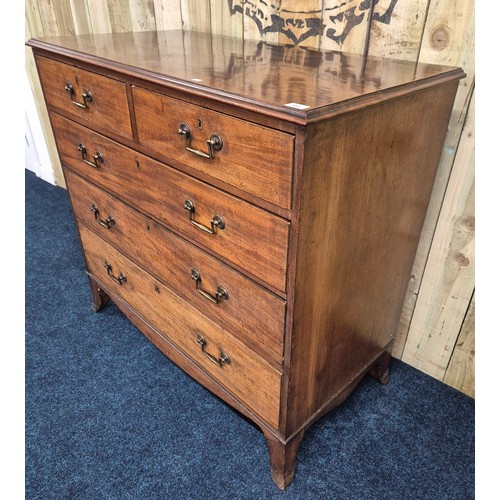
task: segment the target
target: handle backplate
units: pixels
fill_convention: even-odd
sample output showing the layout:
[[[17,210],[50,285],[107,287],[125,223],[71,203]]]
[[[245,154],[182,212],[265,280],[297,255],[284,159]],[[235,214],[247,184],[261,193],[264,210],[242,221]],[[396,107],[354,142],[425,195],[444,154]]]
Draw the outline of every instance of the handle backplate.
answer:
[[[104,266],[106,269],[108,274],[112,279],[114,281],[120,285],[121,285],[127,281],[127,279],[124,273],[120,272],[121,273],[117,276],[113,275],[112,268],[111,264],[107,261],[105,261]]]
[[[75,101],[75,90],[71,82],[67,82],[64,88],[68,93],[70,97],[72,103],[77,107],[84,109],[89,109],[88,103],[92,102],[92,96],[89,90],[84,90],[81,96],[82,98],[82,103]]]
[[[197,342],[201,347],[203,355],[207,357],[210,361],[221,368],[226,364],[230,364],[230,359],[228,355],[221,351],[219,357],[214,356],[206,351],[206,347],[207,343],[205,339],[202,335],[197,335]]]
[[[186,150],[200,157],[208,159],[214,159],[214,153],[221,150],[223,146],[223,141],[221,136],[217,133],[213,133],[207,141],[208,153],[197,149],[192,148],[190,144],[191,138],[191,132],[189,126],[184,123],[180,123],[178,131],[179,135],[184,136],[184,146]]]
[[[196,285],[196,291],[202,295],[206,299],[218,305],[223,299],[227,300],[229,297],[227,290],[221,286],[217,286],[215,293],[212,295],[201,288],[201,284],[202,280],[201,275],[196,269],[191,269],[191,278],[195,281]]]
[[[95,219],[99,224],[107,229],[111,229],[111,227],[115,224],[115,220],[111,214],[105,219],[101,219],[99,215],[99,211],[98,207],[94,204],[93,203],[90,210],[94,213]]]
[[[210,222],[210,227],[206,226],[199,222],[194,219],[195,209],[194,202],[187,198],[184,203],[183,208],[188,211],[188,215],[190,223],[200,230],[207,233],[212,235],[216,234],[216,229],[223,230],[225,227],[225,223],[223,218],[219,215],[214,215]]]

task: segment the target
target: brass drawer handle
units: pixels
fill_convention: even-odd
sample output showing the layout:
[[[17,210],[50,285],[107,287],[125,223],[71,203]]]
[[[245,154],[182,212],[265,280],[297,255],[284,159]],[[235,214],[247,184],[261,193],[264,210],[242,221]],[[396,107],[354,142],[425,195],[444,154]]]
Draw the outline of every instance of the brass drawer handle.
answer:
[[[207,233],[212,234],[216,234],[216,229],[224,230],[225,226],[225,223],[222,217],[218,215],[214,215],[213,219],[210,220],[211,227],[208,227],[194,220],[195,205],[191,200],[187,199],[184,203],[183,208],[188,211],[190,223],[199,229]]]
[[[180,123],[178,131],[179,135],[184,136],[184,146],[186,150],[198,156],[209,159],[214,159],[214,152],[222,150],[223,142],[221,137],[218,133],[213,133],[207,141],[208,151],[207,153],[190,147],[191,132],[189,126],[184,123]]]
[[[88,109],[88,103],[92,102],[92,97],[91,93],[87,90],[84,91],[82,95],[83,103],[76,102],[74,98],[75,92],[73,85],[69,82],[67,82],[64,88],[69,94],[70,96],[71,102],[76,106],[83,109]]]
[[[206,351],[206,346],[207,342],[202,335],[197,335],[197,343],[201,345],[201,349],[203,354],[213,363],[222,368],[224,364],[230,364],[230,359],[228,355],[223,352],[221,352],[218,358],[214,356]]]
[[[128,280],[127,279],[125,275],[121,272],[120,273],[117,277],[112,274],[112,268],[111,264],[107,261],[105,261],[104,266],[107,270],[108,275],[117,283],[121,285]]]
[[[104,159],[102,154],[98,151],[93,155],[92,154],[93,162],[92,162],[86,159],[88,155],[87,150],[84,144],[83,143],[79,143],[77,147],[77,150],[81,153],[82,157],[82,160],[88,165],[94,168],[100,168],[100,163],[103,163]]]
[[[228,299],[228,294],[227,290],[220,286],[217,286],[216,292],[213,296],[209,293],[205,291],[201,288],[201,280],[202,282],[201,274],[195,269],[191,269],[191,279],[195,280],[196,286],[196,291],[202,295],[203,297],[216,304],[220,303],[222,299]]]
[[[99,224],[107,229],[111,229],[111,227],[115,224],[115,220],[111,214],[105,219],[104,220],[99,217],[99,211],[98,207],[94,204],[93,203],[91,209],[94,214],[96,220]]]

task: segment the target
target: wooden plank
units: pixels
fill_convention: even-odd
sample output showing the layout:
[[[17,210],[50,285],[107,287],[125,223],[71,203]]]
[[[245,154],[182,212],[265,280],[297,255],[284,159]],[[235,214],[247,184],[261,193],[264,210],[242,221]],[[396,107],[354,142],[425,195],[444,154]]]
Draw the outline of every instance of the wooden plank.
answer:
[[[212,62],[213,71],[223,74],[231,74],[231,80],[236,83],[241,77],[241,72],[237,71],[243,62],[244,53],[243,44],[243,16],[241,11],[237,11],[231,10],[227,1],[211,0],[211,21],[212,33],[215,35],[224,35],[221,37],[213,37],[211,41],[211,52],[209,56]],[[212,57],[215,53],[218,57]]]
[[[462,135],[439,218],[404,350],[402,360],[422,371],[440,380],[444,377],[455,344],[474,288],[474,103],[472,99],[467,119]]]
[[[401,358],[412,318],[414,307],[421,283],[429,251],[457,149],[472,94],[474,79],[474,16],[473,1],[469,0],[457,6],[458,11],[454,10],[454,1],[431,0],[426,24],[423,37],[422,48],[419,57],[420,62],[434,63],[438,64],[443,63],[463,67],[468,76],[460,81],[437,174],[432,195],[422,233],[403,310],[393,351],[393,355],[397,358]],[[429,43],[429,41],[442,26],[454,26],[453,36],[449,35],[449,43],[444,48],[442,42]]]
[[[108,0],[108,9],[111,27],[112,32],[128,32],[132,31],[132,22],[131,15],[129,7],[129,0]]]
[[[213,34],[228,36],[239,38],[243,38],[243,14],[239,11],[231,11],[227,1],[215,0],[210,0],[210,9],[211,29]]]
[[[45,34],[44,25],[40,13],[37,0],[25,0],[25,10],[26,26],[25,39],[27,40],[31,37],[43,37]]]
[[[475,301],[475,294],[473,294],[469,307],[449,364],[444,377],[444,382],[458,390],[472,397],[475,397]]]
[[[131,22],[131,30],[135,32],[140,31],[152,31],[156,30],[155,9],[154,0],[143,0],[139,2],[135,1],[129,1],[129,7]]]
[[[52,36],[74,34],[75,30],[73,18],[68,0],[63,0],[56,2],[49,0],[38,0],[38,5],[40,14],[44,28],[45,36]]]
[[[287,44],[293,43],[294,45],[307,46],[314,48],[318,48],[320,43],[321,36],[323,32],[322,13],[323,0],[305,0],[298,2],[291,0],[282,0],[281,4],[280,15],[283,24],[280,30],[279,37],[279,42]]]
[[[211,30],[210,5],[210,0],[181,0],[181,5],[182,25],[185,30],[193,31],[210,32]]]
[[[33,94],[35,103],[40,120],[50,159],[51,164],[54,174],[54,180],[57,185],[61,186],[65,186],[64,178],[52,130],[39,79],[32,50],[30,47],[25,46],[25,67]],[[25,24],[25,32],[26,40],[34,36],[30,29],[28,18],[28,11],[26,11]],[[36,22],[33,22],[34,26],[38,29]],[[29,15],[34,15],[31,11]]]
[[[106,3],[104,6],[102,0],[86,0],[87,5],[91,24],[91,29],[93,34],[106,33],[112,33],[111,21],[109,11]]]
[[[90,16],[88,7],[87,3],[80,0],[69,0],[69,5],[71,12],[72,17],[74,21],[74,34],[87,34],[92,33],[92,28]]]
[[[357,0],[347,0],[343,2],[336,0],[324,0],[323,4],[322,15],[323,20],[326,26],[320,44],[321,49],[334,50],[339,50],[344,52],[364,54],[366,50],[368,40],[370,25],[372,6],[372,2],[368,2]]]
[[[156,29],[160,31],[163,30],[182,29],[182,22],[180,0],[172,0],[167,3],[162,0],[154,0],[154,12],[156,23]]]
[[[374,56],[394,58],[404,60],[413,61],[417,60],[421,45],[429,0],[398,0],[390,17],[387,14],[387,10],[390,6],[390,0],[385,0],[375,5],[371,23],[368,49],[368,53]]]
[[[278,19],[280,14],[279,10],[280,6],[278,2],[265,2],[262,0],[244,0],[240,3],[243,14],[243,35],[245,39],[260,40],[271,43],[278,43],[278,33],[277,28],[273,25]],[[237,1],[233,0],[232,3],[235,9]]]

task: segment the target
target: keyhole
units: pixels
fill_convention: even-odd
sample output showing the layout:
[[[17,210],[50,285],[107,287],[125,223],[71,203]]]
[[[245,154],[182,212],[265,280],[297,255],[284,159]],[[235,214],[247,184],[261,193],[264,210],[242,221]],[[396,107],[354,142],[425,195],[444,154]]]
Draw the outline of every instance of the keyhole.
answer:
[[[201,118],[198,118],[198,127],[201,131],[202,127],[202,122]]]
[[[140,169],[140,164],[138,160],[136,160],[136,165],[137,169]]]
[[[78,86],[79,84],[79,83],[77,75],[75,75],[75,81]]]

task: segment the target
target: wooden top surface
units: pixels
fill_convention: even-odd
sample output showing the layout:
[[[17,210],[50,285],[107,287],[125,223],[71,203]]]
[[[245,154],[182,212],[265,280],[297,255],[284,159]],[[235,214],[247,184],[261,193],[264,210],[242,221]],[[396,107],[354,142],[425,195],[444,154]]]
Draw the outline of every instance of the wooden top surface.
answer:
[[[460,68],[432,65],[307,48],[226,37],[204,33],[175,30],[171,31],[138,32],[50,37],[30,40],[26,43],[34,48],[58,53],[130,75],[137,74],[142,78],[196,94],[207,94],[216,99],[236,104],[269,115],[300,123],[305,123],[355,109],[437,84],[458,79],[466,76]]]

